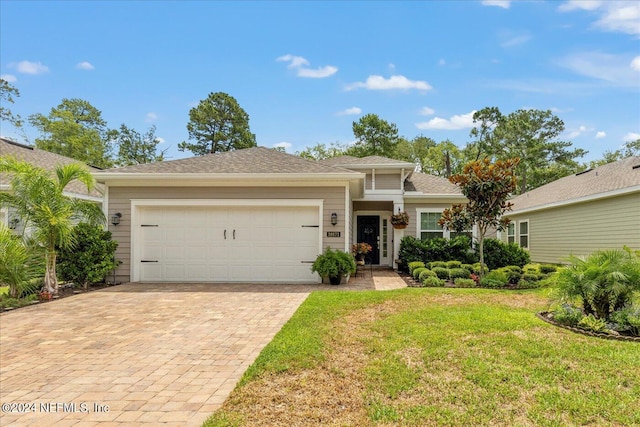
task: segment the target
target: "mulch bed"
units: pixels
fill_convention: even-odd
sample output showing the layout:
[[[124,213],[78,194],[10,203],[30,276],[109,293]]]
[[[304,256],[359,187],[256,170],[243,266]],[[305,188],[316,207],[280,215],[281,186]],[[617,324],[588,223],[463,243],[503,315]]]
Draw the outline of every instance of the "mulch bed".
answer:
[[[553,320],[551,313],[547,312],[540,312],[535,315],[540,319],[548,323],[561,328],[569,330],[573,332],[588,336],[611,340],[625,341],[629,341],[636,342],[640,343],[640,337],[636,337],[627,335],[615,335],[610,333],[596,332],[590,331],[583,329],[566,325],[561,324]]]
[[[86,290],[82,287],[78,287],[72,284],[60,284],[58,290],[58,294],[50,300],[36,300],[28,302],[24,305],[19,307],[10,307],[0,308],[0,313],[5,312],[18,310],[21,308],[27,307],[38,304],[42,304],[73,296],[78,294],[82,294],[118,285],[99,283],[97,284],[91,284]]]

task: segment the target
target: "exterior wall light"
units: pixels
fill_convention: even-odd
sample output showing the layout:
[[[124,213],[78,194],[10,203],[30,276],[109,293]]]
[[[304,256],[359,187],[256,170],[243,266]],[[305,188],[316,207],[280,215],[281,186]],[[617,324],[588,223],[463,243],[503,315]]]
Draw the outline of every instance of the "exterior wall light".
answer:
[[[338,216],[335,212],[331,214],[331,224],[334,226],[336,226],[338,222]]]
[[[122,214],[118,212],[111,216],[111,223],[115,226],[117,226],[120,222],[120,220],[122,216]]]

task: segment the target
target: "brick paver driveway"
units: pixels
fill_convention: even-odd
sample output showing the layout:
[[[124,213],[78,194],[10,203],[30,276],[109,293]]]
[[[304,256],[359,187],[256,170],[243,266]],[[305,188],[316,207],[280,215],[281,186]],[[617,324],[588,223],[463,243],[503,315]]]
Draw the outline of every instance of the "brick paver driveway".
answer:
[[[6,313],[0,316],[0,401],[3,405],[0,425],[128,425],[149,424],[199,425],[224,401],[248,366],[316,286],[273,285],[164,284],[160,285],[127,284]]]

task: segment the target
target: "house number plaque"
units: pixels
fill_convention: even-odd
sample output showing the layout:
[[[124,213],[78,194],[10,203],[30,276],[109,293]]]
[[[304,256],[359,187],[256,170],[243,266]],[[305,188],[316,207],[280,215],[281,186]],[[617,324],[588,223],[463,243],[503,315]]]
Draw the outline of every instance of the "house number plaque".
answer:
[[[327,237],[340,237],[341,233],[342,232],[336,231],[328,231],[327,233]]]

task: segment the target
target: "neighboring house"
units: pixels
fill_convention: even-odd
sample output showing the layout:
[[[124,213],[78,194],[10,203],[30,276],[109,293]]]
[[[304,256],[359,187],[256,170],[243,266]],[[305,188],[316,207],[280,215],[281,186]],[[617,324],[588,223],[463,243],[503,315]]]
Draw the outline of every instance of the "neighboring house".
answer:
[[[6,156],[10,156],[20,161],[24,161],[49,171],[53,172],[56,166],[61,165],[75,163],[79,163],[77,160],[53,153],[38,149],[32,146],[26,145],[4,138],[0,138],[0,157]],[[101,204],[103,200],[100,186],[88,193],[85,185],[79,182],[75,181],[68,185],[65,194],[71,197],[80,198],[93,201]],[[0,221],[10,226],[17,233],[21,233],[24,225],[21,220],[6,208],[0,208]],[[0,191],[8,191],[10,187],[10,177],[6,174],[0,173]],[[100,169],[89,166],[89,170],[93,172],[100,171]]]
[[[512,221],[507,230],[501,233],[502,241],[513,242],[529,250],[533,262],[559,263],[565,262],[569,255],[586,255],[600,249],[621,248],[624,244],[636,250],[640,249],[640,157],[631,157],[559,179],[553,182],[525,193],[511,200],[514,206],[507,216]]]
[[[401,238],[405,235],[430,237],[436,235],[447,236],[435,223],[445,208],[465,200],[456,187],[443,178],[413,172],[415,164],[375,156],[363,158],[343,157],[316,162],[270,149],[257,147],[191,158],[118,168],[93,173],[97,180],[105,185],[105,214],[114,220],[109,229],[119,244],[116,256],[122,263],[117,271],[117,281],[168,282],[319,282],[318,276],[310,272],[311,263],[327,246],[349,252],[352,243],[366,241],[375,247],[371,255],[374,264],[394,266]],[[394,230],[390,222],[390,214],[405,209],[411,217],[409,226],[404,230]]]

